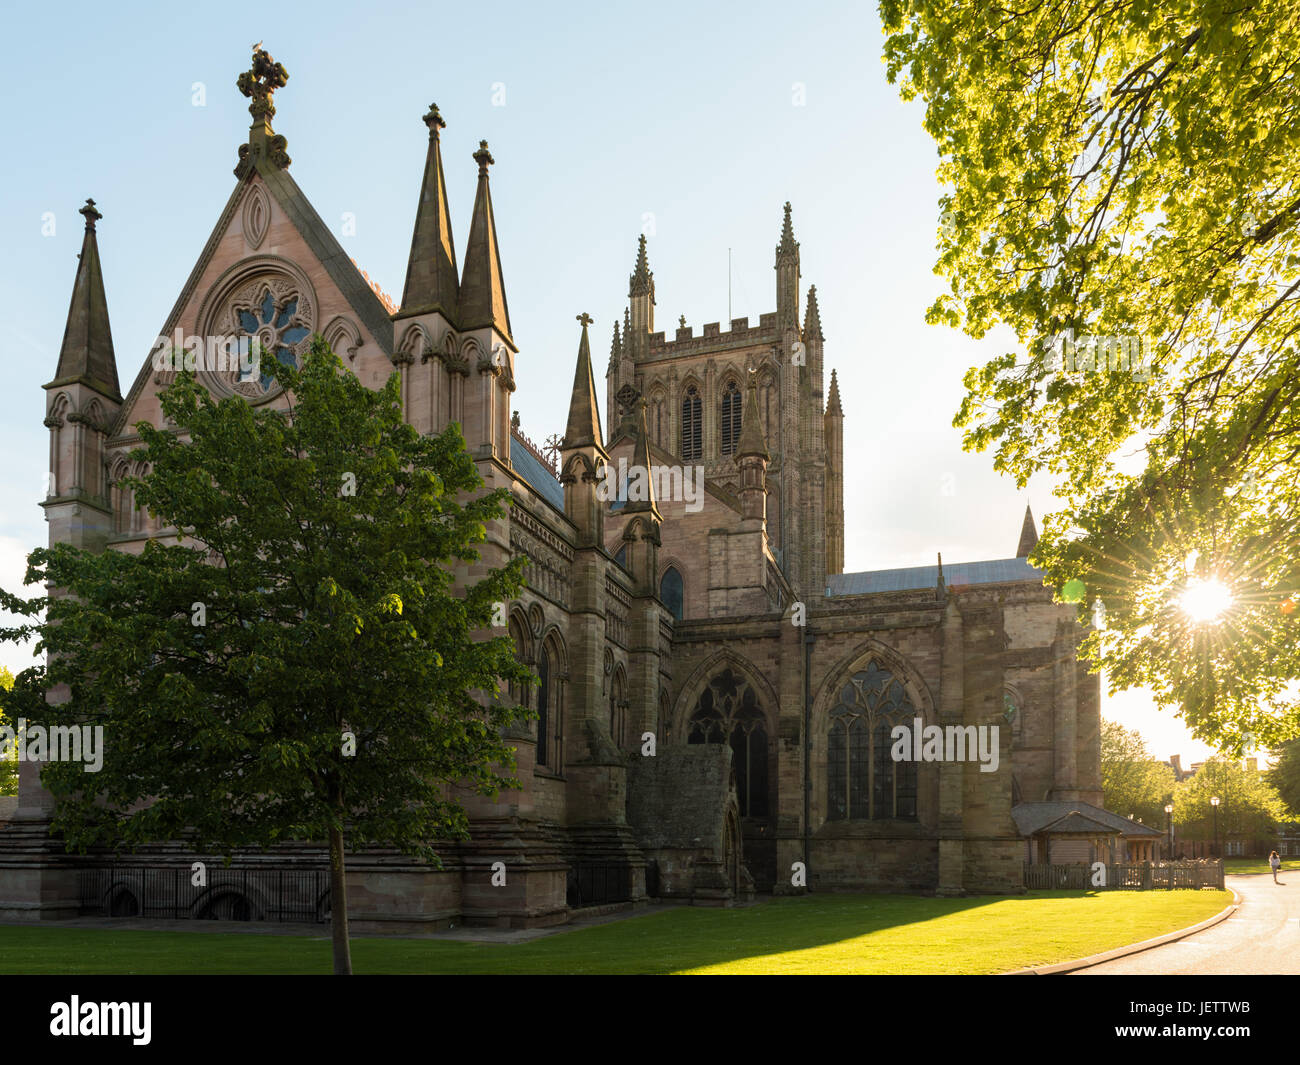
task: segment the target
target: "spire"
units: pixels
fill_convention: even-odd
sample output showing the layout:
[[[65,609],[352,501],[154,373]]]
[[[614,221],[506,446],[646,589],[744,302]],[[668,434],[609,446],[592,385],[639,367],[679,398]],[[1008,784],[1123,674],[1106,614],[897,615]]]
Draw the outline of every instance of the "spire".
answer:
[[[781,241],[777,248],[777,261],[790,256],[797,256],[799,244],[794,238],[791,215],[791,205],[788,200],[784,205],[784,216]]]
[[[819,309],[816,294],[815,284],[809,288],[808,292],[803,334],[805,339],[813,338],[824,339],[821,327]]]
[[[88,199],[79,212],[86,218],[84,237],[54,383],[64,384],[79,381],[119,402],[121,398],[96,235],[96,223],[102,216],[96,209],[93,199]]]
[[[492,325],[513,345],[488,178],[488,167],[494,160],[484,139],[473,157],[479,166],[478,183],[460,287],[460,329],[467,330]]]
[[[826,413],[836,416],[842,417],[843,413],[835,368],[832,370],[831,378],[828,395]]]
[[[400,315],[440,311],[449,322],[456,323],[458,310],[458,288],[457,266],[440,145],[440,130],[446,126],[435,103],[422,118],[429,131],[429,142],[421,192],[411,247]]]
[[[1019,542],[1016,557],[1026,559],[1038,542],[1038,535],[1030,508],[1027,504]]]
[[[742,423],[742,430],[736,449],[737,459],[752,455],[770,461],[770,455],[766,447],[761,428],[761,423],[757,397],[755,374],[750,370],[746,401]]]
[[[646,237],[643,233],[639,239],[638,253],[633,274],[630,276],[629,297],[650,295],[653,299],[653,275],[648,266]]]
[[[649,448],[646,411],[648,404],[644,398],[639,398],[637,402],[638,410],[636,436],[631,465],[632,470],[644,471],[645,490],[637,496],[644,494],[645,498],[629,499],[624,508],[624,513],[648,512],[659,519],[654,490],[653,466]],[[628,476],[640,476],[635,473]]]
[[[563,444],[565,449],[586,446],[603,447],[602,434],[597,403],[588,332],[588,327],[593,320],[585,312],[576,318],[583,325],[573,385],[567,426]]]

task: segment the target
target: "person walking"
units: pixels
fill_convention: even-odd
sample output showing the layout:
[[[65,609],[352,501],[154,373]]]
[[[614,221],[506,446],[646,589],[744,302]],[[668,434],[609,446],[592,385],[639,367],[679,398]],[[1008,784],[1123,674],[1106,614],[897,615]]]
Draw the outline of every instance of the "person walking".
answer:
[[[1275,883],[1280,883],[1278,880],[1278,872],[1281,865],[1281,861],[1277,851],[1273,850],[1270,854],[1268,861],[1272,872],[1273,878]]]

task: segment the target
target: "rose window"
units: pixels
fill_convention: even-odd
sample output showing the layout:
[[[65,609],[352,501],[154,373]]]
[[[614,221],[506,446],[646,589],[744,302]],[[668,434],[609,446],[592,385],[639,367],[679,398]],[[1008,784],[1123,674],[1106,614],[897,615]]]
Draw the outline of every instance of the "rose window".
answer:
[[[282,363],[297,366],[299,358],[307,349],[311,328],[309,309],[293,286],[281,281],[262,281],[246,288],[232,304],[232,314],[241,333],[250,337],[254,351],[260,352],[262,359],[273,356]],[[252,371],[240,370],[234,383],[234,392],[253,398],[266,396],[274,381],[266,368],[256,368]]]

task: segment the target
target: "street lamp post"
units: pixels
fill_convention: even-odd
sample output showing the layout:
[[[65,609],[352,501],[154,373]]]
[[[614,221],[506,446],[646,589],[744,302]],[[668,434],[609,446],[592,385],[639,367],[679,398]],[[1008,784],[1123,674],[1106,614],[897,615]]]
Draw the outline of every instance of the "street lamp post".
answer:
[[[1220,804],[1220,799],[1216,796],[1210,797],[1210,803],[1213,809],[1214,819],[1214,830],[1215,856],[1221,858],[1219,843],[1217,816],[1217,811]]]
[[[1167,817],[1168,857],[1167,861],[1169,880],[1169,889],[1172,890],[1174,883],[1174,872],[1172,864],[1173,860],[1173,842],[1172,819],[1173,806],[1171,802],[1164,807]]]

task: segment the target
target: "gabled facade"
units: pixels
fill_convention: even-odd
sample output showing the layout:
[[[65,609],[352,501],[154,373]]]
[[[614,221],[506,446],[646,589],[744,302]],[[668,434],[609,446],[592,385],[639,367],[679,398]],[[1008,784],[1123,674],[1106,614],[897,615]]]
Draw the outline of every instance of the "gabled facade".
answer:
[[[407,422],[424,434],[458,423],[486,484],[511,487],[513,502],[463,579],[525,554],[528,588],[509,608],[505,628],[539,681],[520,693],[539,719],[512,734],[522,789],[496,799],[470,798],[471,841],[446,845],[439,873],[391,853],[367,850],[350,857],[351,918],[361,928],[399,930],[478,921],[520,925],[561,922],[588,905],[634,905],[651,897],[723,905],[761,891],[869,889],[954,893],[1021,890],[1024,844],[1011,812],[1022,801],[1100,802],[1098,682],[1079,664],[1073,610],[1056,604],[1027,559],[1034,527],[1028,514],[1015,559],[844,575],[843,406],[835,373],[825,387],[823,328],[815,288],[802,292],[791,206],[786,204],[774,264],[776,309],[758,320],[678,328],[671,341],[654,329],[655,285],[642,237],[606,373],[606,419],[601,419],[587,313],[582,313],[565,437],[548,459],[511,425],[518,346],[510,318],[489,180],[493,157],[484,141],[471,153],[479,178],[462,260],[458,264],[442,154],[445,122],[435,105],[422,117],[429,140],[400,307],[350,261],[290,174],[286,139],[272,130],[273,92],[288,76],[262,52],[241,81],[254,120],[235,169],[236,185],[158,335],[249,337],[291,360],[320,332],[360,380],[376,387],[400,369]],[[139,420],[160,424],[159,392],[173,375],[149,352],[128,357],[139,372],[121,396],[94,228],[101,216],[91,203],[65,339],[47,398],[53,484],[45,505],[52,542],[134,552],[159,532],[122,487]],[[25,763],[18,812],[0,831],[0,915],[43,920],[111,904],[121,912],[149,904],[143,880],[97,857],[65,857],[47,834],[51,798]],[[895,759],[892,728],[916,725],[985,738],[984,759],[925,759]],[[202,375],[212,391],[278,407],[287,401],[262,379],[230,366]],[[324,848],[302,845],[236,859],[237,869],[308,871],[324,868]],[[187,868],[195,857],[163,843],[140,862]],[[256,893],[223,912],[266,916],[270,903]],[[194,914],[214,912],[210,897],[186,901]],[[505,885],[492,882],[496,862],[507,867]],[[617,470],[634,474],[619,492]]]

